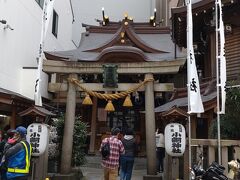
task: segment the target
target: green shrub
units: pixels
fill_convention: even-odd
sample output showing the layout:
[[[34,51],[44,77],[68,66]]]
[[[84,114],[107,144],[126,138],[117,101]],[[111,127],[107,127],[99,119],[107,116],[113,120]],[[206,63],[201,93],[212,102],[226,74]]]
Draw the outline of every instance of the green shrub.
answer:
[[[234,88],[228,88],[226,91],[226,111],[224,115],[220,115],[220,125],[221,139],[240,139],[240,130],[239,132],[240,126],[240,88],[236,87]],[[210,133],[212,137],[213,138],[217,138],[217,120],[215,119],[211,125],[210,129]]]
[[[87,136],[87,124],[81,121],[81,116],[77,116],[75,120],[74,132],[73,139],[73,153],[72,162],[74,166],[79,166],[85,163],[86,162],[84,150],[85,145]]]
[[[83,148],[85,144],[87,136],[87,124],[81,121],[81,116],[77,116],[75,119],[74,129],[73,136],[73,141],[72,160],[72,166],[79,166],[85,164],[86,162],[84,150]],[[53,123],[52,125],[56,127],[58,138],[57,137],[59,153],[61,155],[62,144],[63,140],[64,126],[64,119],[65,119],[64,115],[63,115],[58,118],[54,119]],[[61,159],[60,157],[56,159]]]

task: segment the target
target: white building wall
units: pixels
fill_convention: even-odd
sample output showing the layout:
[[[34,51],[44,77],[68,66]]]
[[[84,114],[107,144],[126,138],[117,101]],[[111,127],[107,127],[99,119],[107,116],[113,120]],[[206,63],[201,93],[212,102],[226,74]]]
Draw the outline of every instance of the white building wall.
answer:
[[[0,88],[7,89],[21,94],[33,99],[36,76],[36,69],[23,69],[23,67],[37,67],[37,63],[36,59],[38,54],[41,30],[41,24],[42,10],[35,0],[0,0],[0,20],[2,19],[7,20],[7,23],[15,30],[5,29],[4,31],[4,25],[0,23]],[[96,25],[98,24],[94,19],[102,19],[102,7],[105,7],[105,15],[108,15],[111,21],[118,21],[124,19],[124,13],[128,13],[129,16],[133,18],[135,22],[149,21],[150,15],[151,17],[157,0],[123,0],[119,1],[115,0],[55,0],[54,7],[59,16],[58,33],[57,39],[52,33],[52,18],[51,18],[45,42],[45,50],[50,51],[54,51],[74,49],[79,44],[81,33],[86,30],[80,25],[83,23]],[[43,96],[48,98],[47,89],[47,83],[48,79],[46,75],[44,75],[41,87]],[[73,15],[71,9],[70,2],[72,2],[73,10]],[[75,21],[72,22],[74,16]]]
[[[37,67],[37,59],[40,41],[42,10],[35,0],[0,0],[0,20],[4,19],[14,30],[7,29],[3,30],[5,25],[0,23],[0,88],[7,89],[16,92],[33,99],[34,95],[34,89],[37,71],[36,69],[23,69],[23,67]],[[45,42],[45,49],[50,50],[66,50],[75,48],[75,47],[72,41],[72,16],[70,4],[69,0],[55,0],[54,8],[59,17],[58,37],[57,38],[51,33],[52,25],[52,19],[48,27],[48,31]],[[41,93],[45,97],[47,97],[47,76],[43,75],[42,88],[45,91]]]

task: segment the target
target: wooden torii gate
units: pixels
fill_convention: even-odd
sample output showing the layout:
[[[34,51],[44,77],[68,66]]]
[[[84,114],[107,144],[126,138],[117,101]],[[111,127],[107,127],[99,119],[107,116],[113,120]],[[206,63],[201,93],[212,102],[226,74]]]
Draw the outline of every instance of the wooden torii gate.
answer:
[[[146,129],[146,139],[147,153],[148,163],[152,164],[151,170],[155,171],[155,129],[154,97],[154,92],[172,92],[174,88],[174,83],[166,83],[148,82],[145,87],[141,87],[138,91],[145,91]],[[66,113],[65,128],[64,132],[63,151],[67,151],[68,156],[71,154],[71,148],[70,148],[72,140],[72,132],[70,132],[73,127],[75,117],[76,97],[76,91],[82,91],[80,88],[76,87],[71,83],[57,83],[52,81],[49,85],[49,91],[52,92],[67,91]],[[44,71],[48,73],[62,73],[69,74],[69,78],[77,78],[79,73],[80,74],[90,73],[94,74],[98,73],[102,73],[102,69],[101,64],[95,63],[95,67],[94,70],[90,67],[94,66],[93,63],[89,64],[81,63],[71,62],[73,63],[57,62],[53,61],[45,60],[43,64],[44,64]],[[129,64],[124,67],[118,66],[118,73],[125,72],[135,74],[144,74],[146,78],[153,78],[153,74],[156,72],[162,72],[167,71],[172,73],[176,73],[179,71],[179,67],[182,66],[185,60],[179,60],[168,64],[168,67],[161,62],[156,62],[152,67],[145,68],[147,63],[139,63]],[[84,83],[85,87],[93,90],[94,91],[124,91],[128,89],[135,84],[123,83],[118,83],[118,88],[103,88],[101,83]],[[92,119],[91,133],[90,146],[90,152],[94,150],[95,139],[96,133],[96,115]],[[93,107],[93,114],[96,114],[96,101],[94,101]],[[65,156],[63,161],[66,165],[66,159],[70,157]]]

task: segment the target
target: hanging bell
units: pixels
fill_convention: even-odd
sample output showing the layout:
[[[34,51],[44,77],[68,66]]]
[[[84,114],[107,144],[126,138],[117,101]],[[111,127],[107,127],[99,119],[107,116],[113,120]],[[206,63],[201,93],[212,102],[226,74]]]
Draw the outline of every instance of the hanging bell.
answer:
[[[126,107],[132,107],[133,105],[131,100],[130,95],[127,95],[124,101],[123,106]]]
[[[92,105],[93,103],[89,95],[90,94],[87,94],[82,103],[84,105]]]
[[[108,100],[108,102],[105,108],[105,110],[110,112],[115,111],[115,109],[112,103],[112,100]]]

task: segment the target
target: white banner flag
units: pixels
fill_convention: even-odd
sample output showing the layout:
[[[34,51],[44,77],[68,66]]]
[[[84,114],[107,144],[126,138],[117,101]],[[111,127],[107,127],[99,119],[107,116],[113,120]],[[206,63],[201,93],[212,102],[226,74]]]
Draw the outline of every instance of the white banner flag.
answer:
[[[49,23],[51,16],[53,12],[53,8],[54,0],[44,0],[47,1],[46,8],[45,21],[44,36],[43,38],[45,39],[48,28]]]
[[[220,74],[220,78],[221,96],[221,111],[218,113],[222,114],[225,114],[225,110],[226,92],[226,66],[225,49],[225,43],[224,26],[222,16],[222,5],[221,0],[217,0],[217,3],[219,7],[219,24],[220,42]]]
[[[192,7],[191,0],[187,0],[187,66],[188,86],[188,104],[189,110],[188,108],[188,113],[200,113],[204,112],[200,91],[199,81],[196,67],[194,51],[193,46],[193,37],[192,18]]]
[[[44,3],[43,7],[42,22],[41,35],[39,51],[38,60],[37,81],[36,79],[35,90],[34,98],[35,100],[35,105],[42,106],[42,99],[40,89],[41,80],[43,55],[44,39],[45,39],[51,15],[53,11],[53,6],[54,0],[45,0]]]

